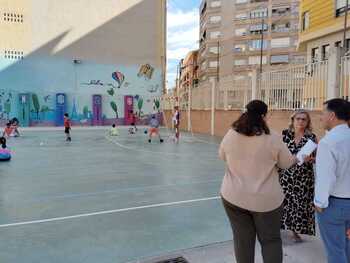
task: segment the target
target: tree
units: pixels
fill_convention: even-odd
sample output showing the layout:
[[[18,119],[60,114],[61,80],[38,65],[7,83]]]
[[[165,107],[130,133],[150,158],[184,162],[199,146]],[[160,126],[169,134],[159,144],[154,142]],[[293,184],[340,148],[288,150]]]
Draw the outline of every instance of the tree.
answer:
[[[111,102],[110,103],[111,107],[113,111],[114,111],[116,115],[116,119],[118,119],[118,109],[117,104],[113,101]]]
[[[141,112],[143,105],[143,100],[144,99],[140,98],[139,97],[137,105],[139,112],[139,117],[141,117]]]
[[[157,99],[155,99],[154,102],[154,104],[158,112],[160,112],[160,101]]]
[[[34,111],[37,115],[37,120],[39,120],[40,106],[39,100],[37,95],[36,94],[32,94],[32,99],[34,110]]]
[[[84,119],[88,119],[88,115],[89,111],[88,106],[84,106],[83,109],[83,113]]]

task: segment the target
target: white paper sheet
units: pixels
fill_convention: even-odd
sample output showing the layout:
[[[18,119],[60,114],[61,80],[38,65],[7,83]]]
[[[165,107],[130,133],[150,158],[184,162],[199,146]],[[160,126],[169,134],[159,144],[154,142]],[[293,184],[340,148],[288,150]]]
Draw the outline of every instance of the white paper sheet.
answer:
[[[317,148],[317,144],[312,141],[313,140],[308,140],[308,141],[297,154],[297,158],[299,162],[298,161],[298,165],[302,165],[304,162],[304,156],[310,156]]]

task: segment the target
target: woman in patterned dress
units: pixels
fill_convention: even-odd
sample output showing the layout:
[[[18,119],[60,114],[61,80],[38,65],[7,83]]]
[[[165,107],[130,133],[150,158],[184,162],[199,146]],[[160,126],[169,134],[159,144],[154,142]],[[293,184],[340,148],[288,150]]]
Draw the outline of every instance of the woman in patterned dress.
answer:
[[[302,166],[295,165],[288,169],[284,170],[280,170],[280,180],[285,196],[282,218],[282,229],[292,231],[294,242],[303,242],[299,234],[310,235],[315,235],[315,221],[313,201],[314,197],[314,170],[313,168],[314,158],[310,156]],[[312,132],[311,119],[309,113],[301,110],[294,113],[291,117],[291,121],[289,129],[283,131],[283,140],[286,144],[293,155],[296,155],[309,139],[317,143],[317,136]]]

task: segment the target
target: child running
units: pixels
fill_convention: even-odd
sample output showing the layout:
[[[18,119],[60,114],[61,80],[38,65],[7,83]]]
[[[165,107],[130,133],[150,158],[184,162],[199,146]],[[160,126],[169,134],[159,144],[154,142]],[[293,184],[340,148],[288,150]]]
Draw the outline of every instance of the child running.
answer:
[[[152,115],[152,117],[149,124],[150,128],[149,129],[149,138],[148,142],[151,143],[153,134],[158,136],[161,144],[162,142],[163,144],[163,139],[161,137],[159,132],[159,128],[160,124],[155,115]]]
[[[175,137],[174,139],[177,144],[179,142],[180,130],[179,132],[180,121],[180,117],[179,108],[180,107],[176,106],[174,108],[174,112],[173,119],[172,117],[175,133]]]
[[[71,124],[68,113],[65,113],[64,116],[64,125],[65,131],[64,131],[66,135],[66,141],[69,141],[70,143],[71,139],[70,132],[71,128]]]
[[[7,147],[6,143],[6,139],[5,137],[1,137],[0,140],[0,161],[9,161],[11,158],[11,153],[9,149]]]
[[[112,136],[119,136],[119,132],[118,129],[117,129],[115,124],[113,124],[109,131],[109,135]]]

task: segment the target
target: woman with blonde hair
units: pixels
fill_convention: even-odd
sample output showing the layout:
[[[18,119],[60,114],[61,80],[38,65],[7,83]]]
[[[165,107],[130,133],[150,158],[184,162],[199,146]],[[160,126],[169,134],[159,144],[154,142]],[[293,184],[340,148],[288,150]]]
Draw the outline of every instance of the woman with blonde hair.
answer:
[[[283,206],[282,221],[282,229],[292,231],[294,242],[303,242],[300,234],[309,235],[315,235],[315,219],[313,202],[314,196],[314,170],[313,168],[314,158],[310,157],[301,165],[295,165],[288,169],[280,170],[280,182],[284,192],[285,198]],[[297,110],[291,117],[289,128],[282,132],[283,137],[283,141],[287,146],[292,154],[296,155],[309,139],[316,143],[317,143],[317,137],[312,131],[312,127],[310,115],[306,110]]]

